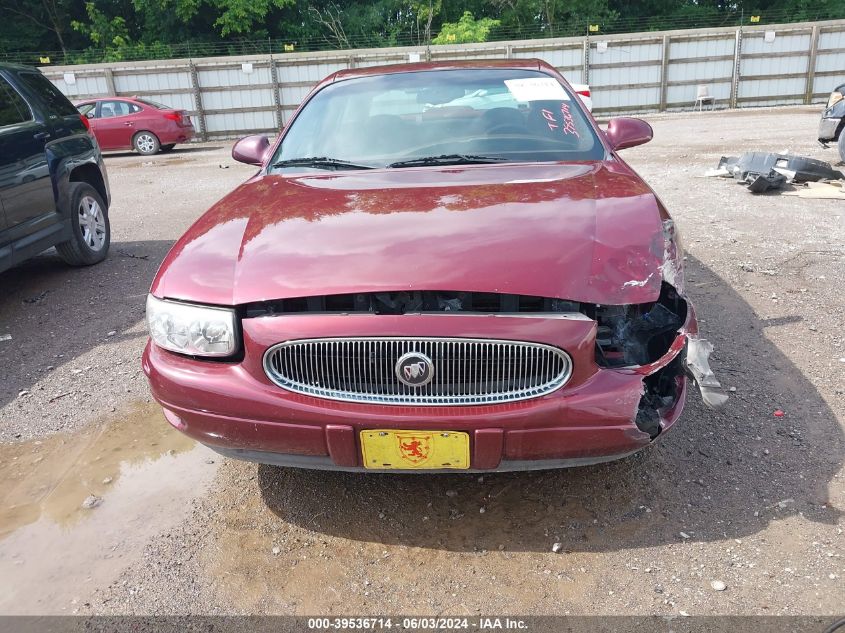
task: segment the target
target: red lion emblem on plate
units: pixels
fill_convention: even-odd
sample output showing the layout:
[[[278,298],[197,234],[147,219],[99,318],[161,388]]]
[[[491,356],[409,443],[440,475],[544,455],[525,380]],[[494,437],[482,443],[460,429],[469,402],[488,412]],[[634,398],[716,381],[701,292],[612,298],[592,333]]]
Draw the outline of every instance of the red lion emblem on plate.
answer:
[[[429,459],[431,442],[429,435],[403,434],[397,434],[400,454],[403,459],[415,465],[421,464]]]

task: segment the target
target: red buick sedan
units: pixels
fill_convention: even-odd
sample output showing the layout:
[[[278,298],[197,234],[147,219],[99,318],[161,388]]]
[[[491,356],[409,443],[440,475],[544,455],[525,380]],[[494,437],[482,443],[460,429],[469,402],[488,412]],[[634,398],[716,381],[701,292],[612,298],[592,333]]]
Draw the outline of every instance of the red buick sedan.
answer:
[[[76,106],[78,110],[89,119],[91,128],[102,150],[119,150],[134,149],[144,156],[172,150],[176,144],[189,142],[194,137],[194,129],[190,117],[186,111],[171,108],[165,105],[139,98],[107,97],[79,102]]]
[[[234,159],[261,167],[257,173],[202,216],[171,249],[154,280],[146,305],[150,337],[142,367],[170,425],[227,456],[276,465],[345,470],[450,472],[553,468],[594,463],[622,457],[649,445],[679,420],[691,376],[710,405],[725,399],[707,361],[711,345],[699,337],[693,308],[684,292],[681,249],[673,221],[653,192],[616,152],[651,140],[651,126],[637,119],[615,118],[601,131],[558,71],[538,60],[484,61],[467,63],[411,64],[340,71],[323,80],[308,96],[274,145],[260,135],[243,139],[233,148]]]

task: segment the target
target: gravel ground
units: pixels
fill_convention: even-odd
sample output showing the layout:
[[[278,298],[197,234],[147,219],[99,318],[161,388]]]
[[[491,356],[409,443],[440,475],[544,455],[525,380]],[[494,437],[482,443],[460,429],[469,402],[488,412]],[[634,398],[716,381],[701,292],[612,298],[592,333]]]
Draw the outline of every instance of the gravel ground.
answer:
[[[837,156],[814,143],[819,111],[813,107],[648,117],[656,140],[623,154],[657,192],[679,223],[688,256],[688,287],[699,313],[703,334],[717,346],[711,363],[732,399],[720,412],[707,411],[692,392],[684,419],[657,444],[628,459],[604,465],[560,471],[484,475],[394,476],[297,471],[223,460],[211,484],[174,510],[180,520],[155,533],[140,531],[143,546],[109,577],[82,588],[72,604],[54,605],[55,611],[88,613],[457,614],[838,614],[845,603],[845,497],[843,415],[845,400],[845,303],[840,282],[845,276],[845,202],[752,194],[730,181],[699,177],[722,156],[752,150],[791,151],[834,162]],[[90,269],[68,270],[49,253],[0,276],[0,331],[13,337],[0,343],[0,442],[19,443],[59,432],[73,434],[150,401],[138,360],[144,343],[143,300],[153,273],[172,241],[211,203],[252,172],[230,160],[227,147],[201,145],[152,159],[126,154],[106,158],[114,196],[112,254],[105,263]]]

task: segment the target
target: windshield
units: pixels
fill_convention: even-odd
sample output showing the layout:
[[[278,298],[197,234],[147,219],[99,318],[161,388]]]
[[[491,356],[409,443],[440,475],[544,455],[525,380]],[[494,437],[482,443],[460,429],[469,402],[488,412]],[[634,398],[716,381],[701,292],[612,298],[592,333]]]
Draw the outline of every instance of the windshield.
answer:
[[[369,167],[398,167],[425,164],[520,161],[584,161],[601,159],[605,152],[574,96],[555,79],[538,71],[507,69],[462,69],[389,74],[343,80],[327,85],[310,100],[291,124],[271,163],[277,169],[357,169]]]

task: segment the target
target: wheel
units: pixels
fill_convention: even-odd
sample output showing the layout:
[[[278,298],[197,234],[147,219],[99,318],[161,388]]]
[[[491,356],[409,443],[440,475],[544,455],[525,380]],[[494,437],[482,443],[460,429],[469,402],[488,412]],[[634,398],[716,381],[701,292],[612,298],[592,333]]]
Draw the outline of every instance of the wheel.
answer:
[[[133,146],[141,155],[149,155],[156,154],[160,148],[160,143],[156,135],[148,131],[140,131],[133,137]]]
[[[110,243],[110,225],[106,207],[99,193],[90,184],[82,182],[70,182],[68,195],[72,235],[71,239],[55,246],[59,255],[70,266],[85,266],[97,263],[105,259]]]
[[[170,152],[174,148],[176,144],[164,144],[166,145],[161,145],[160,150],[163,153]]]
[[[845,128],[840,131],[837,146],[841,161],[845,164]]]

